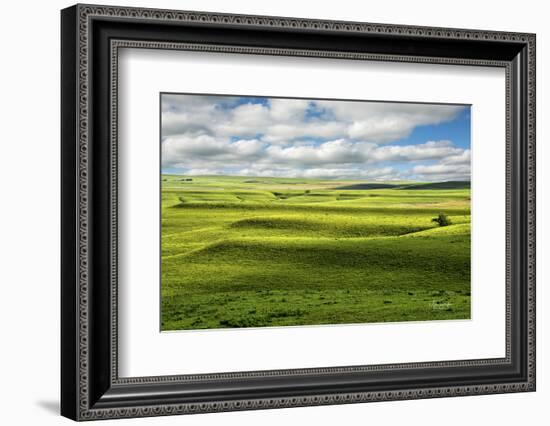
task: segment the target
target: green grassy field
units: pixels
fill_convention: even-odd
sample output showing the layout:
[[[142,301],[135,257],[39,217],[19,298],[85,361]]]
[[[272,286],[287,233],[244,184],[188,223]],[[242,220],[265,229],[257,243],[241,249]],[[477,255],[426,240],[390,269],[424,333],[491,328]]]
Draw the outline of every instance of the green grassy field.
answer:
[[[368,184],[364,182],[302,179],[162,175],[162,284],[161,329],[166,330],[355,323],[422,320],[470,319],[470,191],[468,182],[452,182],[423,184],[402,182]],[[453,223],[449,226],[440,227],[430,219],[441,213],[447,214]]]

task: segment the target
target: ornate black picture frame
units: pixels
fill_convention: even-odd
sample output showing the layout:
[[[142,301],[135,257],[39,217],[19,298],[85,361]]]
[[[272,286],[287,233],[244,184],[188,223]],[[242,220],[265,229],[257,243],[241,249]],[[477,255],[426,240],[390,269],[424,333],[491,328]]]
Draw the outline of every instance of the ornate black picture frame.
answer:
[[[62,267],[61,300],[62,339],[61,414],[75,420],[84,420],[364,402],[527,391],[535,391],[535,34],[347,22],[84,5],[77,5],[61,11],[62,41],[62,149]],[[117,125],[117,54],[120,47],[172,49],[312,57],[502,67],[506,72],[507,147],[506,182],[506,354],[505,358],[420,363],[353,366],[328,366],[324,368],[172,376],[119,378],[117,362]]]

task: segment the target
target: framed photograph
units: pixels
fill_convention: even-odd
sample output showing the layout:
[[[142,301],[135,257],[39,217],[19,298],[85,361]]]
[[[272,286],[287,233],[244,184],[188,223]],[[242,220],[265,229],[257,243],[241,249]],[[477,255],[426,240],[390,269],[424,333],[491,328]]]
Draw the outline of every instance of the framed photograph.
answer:
[[[61,11],[62,85],[62,368],[61,413],[76,420],[150,416],[529,391],[535,391],[535,34],[85,5],[77,5]]]

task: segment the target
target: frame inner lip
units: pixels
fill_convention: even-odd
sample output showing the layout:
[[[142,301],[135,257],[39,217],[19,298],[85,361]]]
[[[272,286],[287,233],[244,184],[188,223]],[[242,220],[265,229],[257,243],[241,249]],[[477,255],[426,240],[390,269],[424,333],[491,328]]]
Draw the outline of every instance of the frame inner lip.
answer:
[[[465,366],[478,367],[493,365],[510,366],[512,363],[510,345],[511,336],[510,329],[510,315],[506,315],[506,355],[502,358],[490,358],[438,361],[392,363],[388,364],[379,364],[309,368],[301,368],[278,370],[245,371],[225,373],[184,374],[178,375],[120,378],[117,373],[112,376],[113,384],[125,385],[136,384],[173,383],[174,381],[221,380],[232,380],[254,378],[267,378],[275,376],[298,376],[306,374],[325,375],[334,375],[350,373],[366,373],[380,371],[392,371],[396,369],[437,368],[460,368]],[[195,43],[154,42],[143,40],[132,40],[115,38],[110,40],[110,60],[114,70],[118,70],[118,49],[123,48],[146,49],[152,47],[156,49],[181,50],[208,52],[219,52],[253,54],[259,52],[268,53],[271,48],[259,47],[215,45],[212,51],[209,46]],[[449,64],[464,65],[466,61],[469,65],[484,66],[495,66],[505,68],[507,82],[511,71],[510,64],[505,61],[490,61],[479,59],[464,60],[460,59],[450,60],[444,59],[442,63]],[[385,59],[391,62],[419,62],[415,56],[394,55]],[[278,55],[300,56],[304,51],[300,49],[288,49],[274,48]],[[366,53],[361,53],[356,59],[369,60],[380,56]],[[115,91],[115,96],[111,96],[111,109],[116,112],[118,108],[118,99]],[[116,141],[115,137],[112,147],[112,160],[115,165],[117,158]],[[115,201],[111,214],[113,223],[117,223],[117,210]],[[331,53],[337,59],[341,57],[341,52],[326,52],[322,57],[330,58]],[[117,122],[111,122],[112,133],[116,135]],[[313,57],[317,57],[317,51],[309,54]],[[510,300],[506,296],[507,312]],[[112,305],[112,312],[116,312],[116,305]],[[116,74],[111,78],[116,82]],[[116,358],[114,362],[118,361],[118,357],[115,353]],[[115,317],[112,322],[117,322]]]

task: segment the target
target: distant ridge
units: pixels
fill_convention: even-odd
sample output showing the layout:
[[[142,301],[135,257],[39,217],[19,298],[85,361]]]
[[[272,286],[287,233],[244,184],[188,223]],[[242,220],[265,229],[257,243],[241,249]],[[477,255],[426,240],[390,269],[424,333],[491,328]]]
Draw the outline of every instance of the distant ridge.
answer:
[[[335,189],[344,190],[359,190],[380,189],[399,188],[403,185],[394,184],[380,183],[361,183],[359,184],[355,184],[338,187]]]
[[[425,183],[409,185],[403,185],[398,189],[405,189],[409,190],[414,189],[458,189],[471,189],[471,181],[447,181],[445,182],[439,182]]]
[[[442,190],[453,189],[471,189],[471,181],[447,181],[445,182],[435,182],[404,184],[374,183],[365,183],[355,184],[338,187],[335,189],[342,190],[364,190],[387,189],[419,190],[438,189]]]

